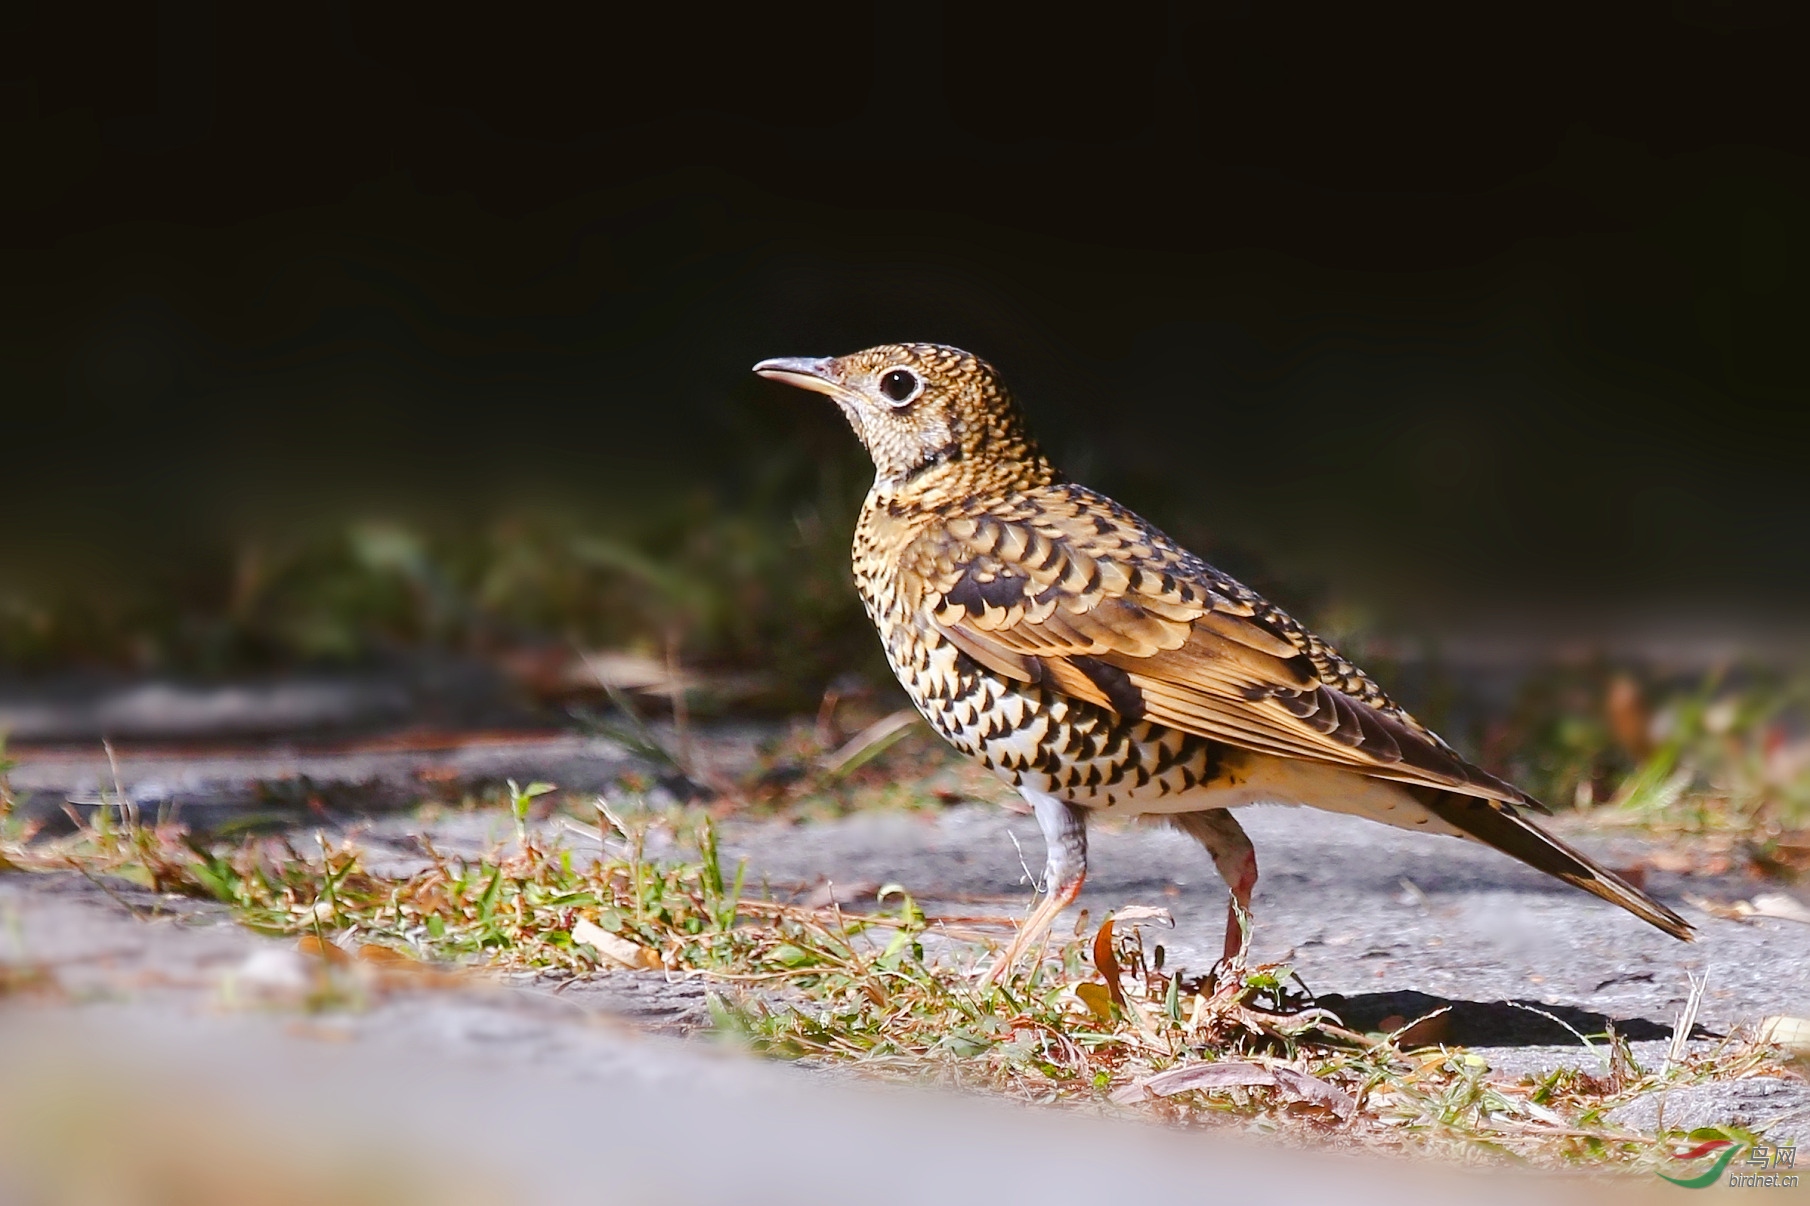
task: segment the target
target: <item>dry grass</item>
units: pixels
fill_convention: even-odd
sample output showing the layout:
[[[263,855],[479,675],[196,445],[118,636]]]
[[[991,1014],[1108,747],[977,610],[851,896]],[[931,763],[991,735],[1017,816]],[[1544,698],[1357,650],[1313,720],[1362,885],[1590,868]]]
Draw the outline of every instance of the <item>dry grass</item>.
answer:
[[[1530,676],[1515,707],[1480,741],[1486,765],[1514,779],[1554,806],[1573,805],[1603,822],[1672,833],[1740,833],[1759,845],[1783,840],[1787,845],[1810,827],[1810,679],[1749,667],[1663,681],[1650,680],[1632,670],[1596,665],[1549,669]]]
[[[1734,1038],[1661,1069],[1640,1068],[1624,1040],[1603,1035],[1601,1074],[1564,1070],[1541,1077],[1504,1077],[1464,1050],[1412,1045],[1413,1021],[1390,1034],[1351,1033],[1283,967],[1225,968],[1192,978],[1165,967],[1162,947],[1147,947],[1138,918],[1108,919],[1090,935],[1061,937],[1006,986],[983,985],[973,972],[991,936],[967,921],[926,916],[904,888],[889,884],[869,912],[797,905],[746,896],[740,872],[723,868],[708,819],[686,834],[692,858],[644,858],[651,819],[597,805],[595,829],[576,822],[550,836],[527,819],[545,784],[510,791],[517,838],[476,859],[443,856],[426,842],[418,869],[378,875],[354,838],[297,847],[288,837],[202,843],[175,826],[120,824],[106,807],[73,836],[36,842],[12,826],[0,851],[23,870],[71,868],[224,901],[248,927],[297,939],[316,954],[383,966],[487,968],[579,977],[635,965],[708,983],[716,1028],[773,1057],[848,1063],[878,1077],[936,1081],[1036,1102],[1082,1104],[1187,1123],[1249,1126],[1346,1144],[1539,1164],[1657,1167],[1683,1138],[1754,1141],[1744,1130],[1640,1135],[1604,1121],[1612,1106],[1658,1089],[1753,1074],[1776,1066],[1767,1047]],[[309,997],[313,1008],[359,1006],[361,994],[325,991]]]

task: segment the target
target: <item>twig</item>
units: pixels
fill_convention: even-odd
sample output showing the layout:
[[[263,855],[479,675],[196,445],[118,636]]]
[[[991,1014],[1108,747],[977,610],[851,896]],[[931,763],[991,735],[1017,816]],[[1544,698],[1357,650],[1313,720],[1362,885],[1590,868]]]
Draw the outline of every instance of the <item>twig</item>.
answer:
[[[138,828],[138,815],[136,805],[125,792],[114,750],[109,739],[103,738],[103,748],[108,758],[116,794],[116,802],[120,809],[121,822],[131,828]]]
[[[1521,1009],[1543,1017],[1555,1023],[1574,1035],[1592,1054],[1598,1054],[1595,1045],[1579,1031],[1550,1012],[1524,1003],[1510,1000],[1503,1003],[1512,1007]],[[1610,1066],[1607,1056],[1605,1059],[1605,1071],[1609,1070]]]
[[[66,856],[64,861],[73,869],[77,870],[83,877],[100,889],[135,918],[145,919],[149,916],[117,894],[113,889],[97,878],[74,858]]]
[[[1686,971],[1690,990],[1674,1028],[1671,1042],[1661,1068],[1661,1079],[1665,1078],[1674,1066],[1683,1059],[1691,1032],[1694,1028],[1704,992],[1707,986],[1707,969],[1700,978]],[[1655,1108],[1655,1130],[1663,1134],[1666,1096],[1662,1090],[1657,1096]]]
[[[1708,979],[1707,970],[1700,978],[1686,971],[1690,990],[1673,1030],[1672,1039],[1660,1072],[1662,1076],[1684,1057],[1689,1037],[1694,1028]]]
[[[1383,1040],[1370,1048],[1371,1053],[1393,1044],[1402,1036],[1420,1024],[1447,1013],[1452,1009],[1452,1005],[1445,1005],[1420,1016],[1388,1033]],[[1331,1014],[1343,1028],[1343,1020],[1335,1014]]]
[[[1023,872],[1023,882],[1030,884],[1036,894],[1041,895],[1045,890],[1045,886],[1042,880],[1032,872],[1023,856],[1022,848],[1015,834],[1007,829],[1007,835],[1014,847]]]
[[[848,774],[876,756],[905,735],[906,731],[920,718],[914,709],[901,709],[871,724],[821,762],[822,772],[832,779]]]

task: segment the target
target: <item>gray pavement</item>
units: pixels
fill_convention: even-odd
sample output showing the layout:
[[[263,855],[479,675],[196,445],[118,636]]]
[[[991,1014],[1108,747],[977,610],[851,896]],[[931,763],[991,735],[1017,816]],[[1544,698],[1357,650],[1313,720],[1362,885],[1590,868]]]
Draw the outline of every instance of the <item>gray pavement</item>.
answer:
[[[1112,1192],[1124,1160],[1143,1160],[1139,1192],[1190,1193],[1203,1185],[1274,1197],[1281,1167],[1303,1187],[1353,1200],[1452,1197],[1453,1184],[1367,1164],[1324,1163],[1246,1136],[1154,1133],[1097,1118],[863,1089],[814,1070],[764,1064],[708,1044],[702,983],[626,972],[559,986],[533,980],[371,988],[356,1008],[311,1015],[301,1005],[310,972],[284,944],[235,927],[221,908],[69,875],[0,875],[0,961],[15,970],[0,1013],[0,1202],[10,1169],[40,1169],[54,1142],[20,1153],[8,1123],[58,1085],[79,1085],[73,1108],[139,1131],[133,1103],[172,1093],[201,1130],[270,1122],[236,1146],[280,1163],[315,1141],[352,1161],[317,1166],[322,1175],[365,1176],[372,1164],[434,1200],[513,1201],[525,1168],[545,1200],[795,1200],[860,1193],[877,1201],[994,1199],[1050,1177],[1021,1159],[1027,1151],[1086,1150],[1095,1158],[1063,1164],[1064,1195]],[[1810,1015],[1810,927],[1781,920],[1725,921],[1684,903],[1686,896],[1733,902],[1778,889],[1706,859],[1703,849],[1565,826],[1568,838],[1615,867],[1646,867],[1646,886],[1700,927],[1701,941],[1683,945],[1615,909],[1478,846],[1303,810],[1255,809],[1241,814],[1260,855],[1254,958],[1285,961],[1354,1027],[1451,1005],[1441,1038],[1477,1048],[1500,1071],[1601,1066],[1565,1027],[1593,1034],[1612,1021],[1644,1061],[1657,1061],[1694,975],[1708,976],[1699,1045],[1772,1014]],[[834,889],[854,907],[880,883],[902,883],[933,912],[1017,914],[1030,899],[1021,864],[1042,862],[1035,824],[992,806],[965,805],[936,812],[868,814],[817,824],[732,819],[721,828],[727,857],[748,859],[750,888],[793,897]],[[347,807],[379,809],[360,829],[378,857],[406,867],[421,820],[389,809],[434,787],[511,775],[605,788],[634,761],[608,742],[550,736],[470,740],[436,750],[127,755],[119,769],[129,794],[154,802],[147,785],[179,783],[223,817],[269,795],[273,784],[300,784],[335,801],[314,820],[331,827]],[[1167,828],[1096,824],[1083,907],[1095,917],[1128,903],[1167,906],[1177,925],[1153,934],[1176,964],[1204,971],[1220,944],[1225,894],[1203,852]],[[1671,1094],[1668,1123],[1738,1122],[1796,1135],[1810,1129],[1810,1089],[1799,1079],[1768,1077]],[[90,751],[32,752],[12,778],[41,807],[106,786],[113,772]],[[512,831],[496,812],[439,814],[427,829],[441,850],[480,852]],[[1465,1201],[1525,1195],[1495,1175],[1462,1191]],[[1649,1124],[1656,1102],[1634,1102],[1625,1120]],[[45,1177],[86,1166],[55,1156]],[[169,1175],[206,1179],[204,1161]],[[393,1131],[408,1143],[371,1145]]]
[[[1678,907],[1700,929],[1697,943],[1681,943],[1625,913],[1478,845],[1309,810],[1262,807],[1239,813],[1257,849],[1261,875],[1255,899],[1254,959],[1289,961],[1315,991],[1356,997],[1410,991],[1459,1000],[1527,999],[1591,1010],[1667,1031],[1688,990],[1688,973],[1710,976],[1701,1019],[1716,1028],[1810,1008],[1810,927],[1782,920],[1724,921],[1682,903],[1686,894],[1730,901],[1770,889],[1741,874],[1702,875],[1650,872],[1647,888]],[[825,825],[783,829],[731,824],[724,843],[773,881],[899,882],[930,900],[983,896],[1027,900],[1019,851],[1033,869],[1042,866],[1042,842],[1032,821],[996,808],[971,806],[935,815],[871,815]],[[1171,960],[1202,970],[1217,956],[1224,923],[1225,893],[1206,855],[1188,839],[1161,826],[1095,824],[1091,832],[1089,878],[1079,904],[1095,916],[1127,903],[1165,906],[1176,916],[1175,930],[1161,936]],[[1569,839],[1612,866],[1629,866],[1669,848],[1660,842],[1607,837],[1565,825]]]
[[[375,990],[361,1008],[313,1014],[286,997],[310,974],[288,945],[235,927],[219,908],[117,887],[110,894],[75,875],[0,875],[0,911],[11,989],[0,1000],[0,1203],[211,1203],[802,1202],[1010,1202],[1060,1183],[1063,1200],[1101,1201],[1127,1190],[1176,1202],[1231,1197],[1381,1203],[1643,1201],[1650,1187],[1491,1171],[1488,1176],[1289,1147],[1273,1135],[1165,1131],[1083,1111],[1037,1109],[901,1086],[882,1090],[655,1034],[582,999],[499,985]]]
[[[1499,1072],[1521,1074],[1571,1066],[1602,1074],[1603,1056],[1579,1040],[1614,1027],[1647,1067],[1661,1062],[1694,976],[1708,980],[1690,1050],[1702,1050],[1773,1015],[1810,1015],[1810,926],[1780,919],[1724,920],[1682,902],[1685,896],[1731,902],[1770,888],[1743,874],[1648,873],[1648,885],[1699,927],[1699,940],[1682,944],[1619,910],[1474,844],[1301,809],[1259,808],[1241,814],[1265,868],[1254,903],[1257,922],[1252,958],[1288,962],[1325,1004],[1358,1030],[1447,1009],[1426,1038],[1474,1048]],[[732,820],[721,831],[726,860],[747,859],[750,890],[795,900],[828,892],[858,910],[880,884],[901,883],[932,913],[1012,915],[1031,901],[1024,868],[1041,864],[1041,840],[1032,821],[993,806],[969,805],[935,813],[866,814],[814,825]],[[1095,825],[1087,889],[1060,926],[1130,904],[1165,906],[1175,916],[1175,929],[1149,931],[1166,948],[1169,966],[1204,972],[1219,954],[1226,896],[1205,856],[1190,840],[1160,825]],[[1667,1109],[1672,1125],[1723,1123],[1810,1129],[1810,1087],[1800,1080],[1768,1078],[1676,1094]],[[496,814],[474,813],[437,819],[431,834],[439,850],[475,855],[509,838],[511,824]],[[1567,836],[1614,867],[1682,863],[1677,848],[1647,838],[1607,838],[1571,824]],[[407,866],[413,859],[413,822],[391,817],[362,830],[361,839]],[[703,1021],[701,1006],[685,1006],[682,992],[657,998],[680,1028]],[[576,990],[606,1008],[623,1007],[596,981]],[[1654,1103],[1635,1102],[1621,1116],[1636,1122],[1653,1113]],[[948,957],[978,961],[983,953],[956,944]]]

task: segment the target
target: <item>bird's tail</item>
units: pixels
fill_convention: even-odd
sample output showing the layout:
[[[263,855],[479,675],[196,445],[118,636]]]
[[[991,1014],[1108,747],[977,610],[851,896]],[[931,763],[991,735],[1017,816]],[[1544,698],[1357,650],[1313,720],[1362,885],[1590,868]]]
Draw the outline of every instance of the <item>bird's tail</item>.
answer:
[[[1694,940],[1694,928],[1677,914],[1625,880],[1519,815],[1511,804],[1422,787],[1408,789],[1437,817],[1474,839],[1624,909],[1684,942]]]

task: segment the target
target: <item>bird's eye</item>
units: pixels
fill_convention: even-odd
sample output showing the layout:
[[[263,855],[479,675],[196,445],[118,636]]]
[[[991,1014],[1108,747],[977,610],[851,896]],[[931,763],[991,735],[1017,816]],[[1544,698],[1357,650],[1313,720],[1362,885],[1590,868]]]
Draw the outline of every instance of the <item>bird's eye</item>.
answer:
[[[922,390],[923,383],[917,375],[909,370],[900,368],[888,371],[880,378],[879,387],[882,394],[896,406],[902,406],[914,399]]]

